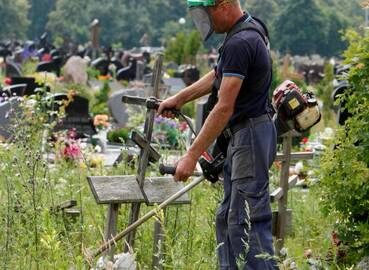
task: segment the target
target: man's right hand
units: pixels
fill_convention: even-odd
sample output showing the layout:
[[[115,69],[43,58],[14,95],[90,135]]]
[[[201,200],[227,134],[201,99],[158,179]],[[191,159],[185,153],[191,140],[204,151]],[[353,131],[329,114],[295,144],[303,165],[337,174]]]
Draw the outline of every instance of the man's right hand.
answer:
[[[168,118],[172,118],[172,119],[176,117],[176,115],[177,114],[173,113],[173,109],[178,110],[180,110],[183,105],[178,99],[177,96],[173,96],[169,98],[161,102],[161,103],[157,111],[158,115],[162,115],[164,117]]]

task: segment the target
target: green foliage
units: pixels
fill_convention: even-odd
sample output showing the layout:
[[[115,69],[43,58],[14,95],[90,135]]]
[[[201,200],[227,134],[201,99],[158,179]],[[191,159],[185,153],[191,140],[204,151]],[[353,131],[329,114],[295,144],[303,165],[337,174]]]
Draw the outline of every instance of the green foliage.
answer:
[[[85,12],[86,10],[87,1],[78,1],[58,0],[56,3],[56,8],[49,15],[49,19],[47,25],[47,29],[59,36],[67,40],[77,40],[81,42],[86,42],[89,33],[88,28],[89,19],[89,15]]]
[[[200,35],[198,31],[192,31],[189,35],[185,44],[184,48],[184,52],[186,56],[187,60],[188,63],[192,64],[196,64],[196,56],[198,52],[202,45],[201,39]]]
[[[0,39],[9,39],[24,38],[29,24],[29,21],[27,17],[27,13],[30,7],[27,0],[17,0],[11,1],[11,3],[7,0],[0,0]]]
[[[347,29],[349,27],[356,27],[363,24],[363,12],[360,6],[361,0],[354,0],[350,1],[342,0],[269,0],[263,1],[251,0],[246,2],[244,6],[252,14],[262,19],[268,26],[271,37],[272,49],[295,54],[304,54],[318,53],[327,56],[337,56],[345,49],[346,44],[341,38],[340,31]]]
[[[55,35],[63,36],[62,37],[84,43],[89,40],[89,25],[95,18],[99,19],[101,27],[101,40],[103,45],[107,45],[113,43],[121,42],[127,47],[138,46],[141,38],[146,32],[154,45],[160,45],[162,42],[161,38],[165,27],[165,22],[171,23],[179,26],[178,21],[179,17],[185,17],[187,9],[185,1],[165,0],[152,0],[149,5],[144,0],[131,0],[127,1],[119,0],[115,1],[105,0],[83,0],[79,1],[65,0],[56,0],[56,9],[49,14],[48,28]]]
[[[327,151],[322,161],[322,203],[326,214],[337,217],[337,228],[339,231],[339,237],[349,246],[352,257],[361,256],[369,253],[369,188],[368,184],[369,178],[369,108],[368,104],[369,98],[369,37],[351,31],[346,35],[350,44],[349,48],[344,54],[346,58],[345,63],[353,65],[347,77],[352,89],[349,95],[341,97],[347,101],[346,107],[353,116],[347,121],[344,127],[337,131],[336,137],[334,141],[336,147]]]
[[[177,33],[176,37],[172,38],[167,41],[167,46],[165,51],[165,55],[166,61],[173,61],[180,65],[184,63],[189,64],[194,64],[196,60],[196,56],[202,45],[201,41],[201,37],[197,31],[192,31],[189,35],[185,35],[185,33],[181,32]]]
[[[30,5],[31,7],[28,14],[29,21],[31,22],[30,26],[29,26],[27,34],[32,39],[40,37],[46,30],[46,25],[48,20],[48,16],[49,12],[55,8],[55,0],[30,0]]]
[[[107,103],[111,89],[110,90],[109,81],[107,80],[105,80],[103,86],[100,90],[100,91],[95,94],[95,100],[94,104],[91,109],[92,113],[97,114],[109,114],[109,111],[107,107]]]
[[[333,66],[330,64],[325,64],[324,72],[325,76],[323,80],[321,81],[317,87],[317,95],[321,100],[323,103],[323,111],[322,113],[325,126],[328,126],[328,124],[331,119],[332,114],[331,113],[333,106],[333,102],[331,96],[331,95],[333,91],[333,86],[332,82],[334,78],[334,73]]]
[[[121,129],[113,130],[108,132],[107,137],[108,141],[114,143],[119,143],[126,142],[129,137],[130,131],[129,129],[125,128],[119,128]]]
[[[326,40],[327,30],[327,20],[322,11],[317,5],[315,0],[293,0],[286,3],[280,15],[275,22],[275,28],[278,29],[278,39],[274,40],[279,49],[284,52],[289,52],[300,55],[311,54],[315,52],[320,52],[321,41]],[[291,17],[292,13],[295,16]]]
[[[186,37],[184,33],[183,32],[179,32],[176,36],[176,37],[171,39],[167,42],[167,46],[165,52],[165,59],[168,61],[173,61],[177,63],[178,64],[180,64],[184,62],[185,54],[184,48],[186,41]]]
[[[184,114],[189,117],[193,119],[195,118],[196,104],[195,102],[191,102],[187,103],[183,106],[181,110],[182,110],[183,114]]]

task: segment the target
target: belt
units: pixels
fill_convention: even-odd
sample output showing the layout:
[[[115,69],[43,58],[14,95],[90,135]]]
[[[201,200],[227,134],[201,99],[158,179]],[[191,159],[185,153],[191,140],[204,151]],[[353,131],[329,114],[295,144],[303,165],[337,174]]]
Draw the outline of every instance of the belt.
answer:
[[[261,123],[268,122],[266,121],[271,121],[271,116],[267,113],[255,118],[249,118],[241,122],[230,127],[225,129],[223,132],[223,134],[227,139],[232,137],[234,135],[239,131],[250,126],[253,127]]]

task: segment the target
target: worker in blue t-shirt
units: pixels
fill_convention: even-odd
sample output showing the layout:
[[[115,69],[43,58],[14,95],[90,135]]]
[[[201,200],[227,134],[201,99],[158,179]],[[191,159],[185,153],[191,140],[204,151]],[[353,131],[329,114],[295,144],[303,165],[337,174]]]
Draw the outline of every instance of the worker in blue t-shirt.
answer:
[[[229,136],[229,143],[227,147],[227,156],[223,170],[224,184],[224,199],[217,212],[216,223],[216,228],[220,269],[239,269],[258,270],[279,269],[273,259],[272,232],[272,216],[269,197],[269,169],[273,162],[276,154],[276,131],[273,123],[268,113],[269,106],[268,93],[271,83],[271,61],[265,37],[268,34],[250,29],[236,32],[240,25],[255,25],[255,28],[262,29],[260,23],[242,11],[238,0],[189,0],[190,12],[196,26],[205,40],[214,32],[228,34],[221,49],[217,67],[192,85],[184,89],[174,96],[163,101],[158,109],[158,113],[166,117],[174,117],[170,109],[179,109],[186,103],[211,93],[214,86],[217,92],[218,100],[208,116],[198,136],[188,151],[177,163],[175,178],[178,181],[185,181],[193,174],[197,161],[205,150],[209,148],[218,136],[226,132]],[[269,255],[270,259],[261,258],[257,255]]]

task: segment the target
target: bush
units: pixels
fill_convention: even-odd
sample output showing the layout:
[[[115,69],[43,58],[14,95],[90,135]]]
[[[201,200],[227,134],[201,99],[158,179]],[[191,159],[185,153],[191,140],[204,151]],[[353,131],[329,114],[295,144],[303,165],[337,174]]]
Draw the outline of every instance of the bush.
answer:
[[[322,187],[321,192],[323,209],[326,214],[337,218],[337,228],[340,240],[349,247],[349,254],[348,261],[356,260],[369,252],[369,167],[369,108],[368,104],[369,96],[369,37],[360,35],[355,32],[351,31],[346,35],[350,44],[348,49],[344,54],[346,58],[345,63],[353,65],[348,75],[348,80],[351,86],[351,92],[340,98],[347,100],[346,107],[353,116],[346,122],[345,126],[338,130],[334,142],[336,147],[327,151],[322,160]]]
[[[126,128],[122,128],[120,129],[119,129],[108,132],[107,137],[108,141],[112,143],[119,143],[126,142],[129,137],[130,130]]]

